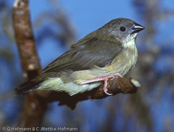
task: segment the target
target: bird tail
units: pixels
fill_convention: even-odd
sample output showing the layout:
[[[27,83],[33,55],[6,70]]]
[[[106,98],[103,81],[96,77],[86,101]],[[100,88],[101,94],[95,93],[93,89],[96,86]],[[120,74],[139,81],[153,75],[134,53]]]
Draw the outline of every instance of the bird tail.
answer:
[[[39,87],[39,84],[42,82],[38,82],[31,81],[27,82],[26,82],[16,87],[15,86],[15,90],[14,88],[15,92],[17,95],[24,94],[28,93]]]

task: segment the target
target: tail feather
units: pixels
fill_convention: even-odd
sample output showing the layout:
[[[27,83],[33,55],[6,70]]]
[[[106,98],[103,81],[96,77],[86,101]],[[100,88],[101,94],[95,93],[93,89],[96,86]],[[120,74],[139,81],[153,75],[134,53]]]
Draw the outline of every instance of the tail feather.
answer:
[[[23,94],[29,93],[30,92],[35,89],[39,87],[39,84],[42,82],[38,82],[31,81],[27,82],[26,82],[18,86],[14,89],[16,94],[18,95]]]

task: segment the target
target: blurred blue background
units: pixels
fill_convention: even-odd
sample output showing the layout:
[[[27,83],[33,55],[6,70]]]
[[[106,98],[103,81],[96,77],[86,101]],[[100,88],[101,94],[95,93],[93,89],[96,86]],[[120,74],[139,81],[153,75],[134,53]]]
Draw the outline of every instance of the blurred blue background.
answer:
[[[85,101],[78,103],[76,109],[72,111],[67,106],[57,106],[58,102],[51,103],[45,116],[43,126],[77,127],[79,131],[86,132],[100,131],[103,132],[107,131],[128,132],[144,132],[148,131],[159,132],[170,132],[174,131],[174,45],[174,9],[172,0],[167,0],[163,1],[159,0],[151,1],[153,0],[124,0],[120,1],[94,0],[96,1],[88,0],[70,0],[30,0],[30,8],[32,25],[37,45],[37,51],[43,68],[48,64],[66,51],[70,46],[72,44],[89,33],[97,29],[113,19],[120,17],[129,18],[142,25],[146,28],[137,38],[137,45],[139,53],[138,61],[135,67],[127,76],[135,78],[140,81],[142,88],[139,89],[137,93],[130,95],[121,94],[101,100]],[[13,90],[14,86],[23,82],[18,50],[15,42],[12,21],[12,11],[14,0],[10,0],[6,1],[0,0],[0,86],[0,128],[4,126],[16,126],[19,119],[19,115],[23,108],[23,100],[18,96],[14,95]]]

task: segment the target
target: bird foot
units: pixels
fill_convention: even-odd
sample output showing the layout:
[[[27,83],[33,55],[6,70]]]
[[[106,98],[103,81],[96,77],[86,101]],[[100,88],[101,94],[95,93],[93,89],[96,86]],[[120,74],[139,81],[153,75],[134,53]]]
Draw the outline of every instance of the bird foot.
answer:
[[[103,88],[104,92],[108,95],[113,95],[107,92],[107,86],[108,82],[107,82],[109,78],[112,78],[113,79],[117,76],[124,77],[119,73],[112,73],[106,76],[99,77],[91,79],[89,79],[81,83],[82,84],[92,83],[100,81],[104,81],[104,85]]]

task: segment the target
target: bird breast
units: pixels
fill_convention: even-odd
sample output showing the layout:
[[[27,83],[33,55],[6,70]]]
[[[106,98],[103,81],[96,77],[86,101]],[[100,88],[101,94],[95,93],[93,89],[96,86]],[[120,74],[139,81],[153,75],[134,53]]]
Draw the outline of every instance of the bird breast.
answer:
[[[136,45],[134,45],[136,44],[132,45],[123,49],[119,55],[115,57],[115,58],[111,64],[107,67],[108,71],[112,73],[116,73],[117,72],[124,76],[127,72],[135,66],[137,59],[138,56],[137,51]]]

